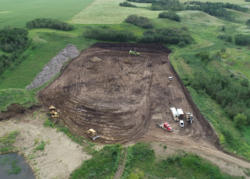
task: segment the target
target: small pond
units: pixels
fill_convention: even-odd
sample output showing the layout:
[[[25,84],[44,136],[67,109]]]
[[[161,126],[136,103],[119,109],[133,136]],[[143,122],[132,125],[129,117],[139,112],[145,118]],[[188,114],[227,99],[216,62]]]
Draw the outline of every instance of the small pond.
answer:
[[[11,154],[6,154],[0,155],[0,179],[35,179],[35,177],[29,165],[28,165],[23,157],[24,156],[19,155],[16,153],[9,153]]]

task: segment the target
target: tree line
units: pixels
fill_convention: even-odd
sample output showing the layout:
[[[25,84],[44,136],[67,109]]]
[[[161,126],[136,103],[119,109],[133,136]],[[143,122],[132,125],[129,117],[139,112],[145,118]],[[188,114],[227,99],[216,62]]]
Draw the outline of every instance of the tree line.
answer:
[[[229,75],[231,76],[221,74],[220,72],[215,69],[211,70],[205,68],[205,70],[201,70],[195,73],[192,80],[190,80],[189,85],[197,91],[200,92],[204,92],[217,102],[217,103],[221,105],[228,115],[235,123],[236,127],[240,128],[246,125],[250,125],[250,85],[248,79],[240,79],[233,76],[235,75]],[[200,55],[198,55],[203,62],[203,56],[206,60],[207,57]]]
[[[39,19],[35,19],[26,23],[26,27],[30,29],[37,28],[47,28],[59,30],[69,31],[73,30],[73,26],[61,21],[55,19],[45,18],[37,18]]]
[[[99,40],[104,41],[125,42],[131,42],[152,43],[159,43],[172,44],[182,46],[184,46],[193,42],[194,41],[190,34],[189,33],[188,29],[184,28],[164,28],[148,30],[144,32],[142,36],[137,36],[132,32],[128,30],[124,31],[112,29],[107,27],[96,27],[94,28],[89,28],[89,29],[85,31],[83,35],[87,38]]]
[[[191,1],[183,3],[182,2],[181,4],[179,0],[126,0],[130,2],[145,3],[151,3],[151,10],[171,10],[175,11],[186,10],[199,10],[209,14],[210,15],[229,20],[233,20],[233,16],[231,14],[227,9],[231,9],[239,11],[244,12],[248,11],[248,8],[242,7],[238,5],[230,3],[225,3],[219,2],[213,3],[215,2],[209,2]]]

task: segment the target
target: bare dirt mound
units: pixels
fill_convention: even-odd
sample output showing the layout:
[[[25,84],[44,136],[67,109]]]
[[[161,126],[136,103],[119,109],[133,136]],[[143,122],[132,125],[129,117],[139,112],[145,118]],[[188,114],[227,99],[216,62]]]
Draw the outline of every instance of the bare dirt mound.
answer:
[[[82,135],[86,135],[86,130],[93,127],[101,136],[100,141],[105,143],[126,142],[135,140],[141,138],[145,133],[150,140],[156,136],[177,137],[177,136],[190,137],[198,140],[202,139],[214,143],[218,141],[216,136],[208,122],[202,116],[184,87],[168,60],[169,50],[160,45],[130,44],[109,44],[99,43],[84,51],[65,68],[61,76],[39,94],[40,100],[47,106],[53,104],[59,109],[61,117],[73,132]],[[191,125],[187,125],[183,130],[174,122],[169,108],[174,106],[195,114],[195,122]],[[156,123],[168,121],[175,130],[174,133],[167,133],[156,127]],[[141,56],[131,56],[127,53],[131,48],[141,52]],[[169,80],[169,76],[174,76],[174,81]]]

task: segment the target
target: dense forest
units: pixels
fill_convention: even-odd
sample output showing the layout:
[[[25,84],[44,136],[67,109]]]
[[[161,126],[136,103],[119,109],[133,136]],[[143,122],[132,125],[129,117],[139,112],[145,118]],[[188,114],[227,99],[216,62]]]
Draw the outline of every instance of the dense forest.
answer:
[[[2,51],[7,53],[5,54],[0,55],[0,74],[4,72],[8,67],[18,59],[20,54],[29,46],[28,32],[26,29],[16,28],[12,28],[8,27],[0,30],[0,50],[2,50]]]
[[[35,28],[47,28],[61,30],[68,31],[73,30],[73,26],[58,20],[46,18],[37,18],[39,19],[35,19],[31,21],[27,22],[26,26],[30,29]]]
[[[220,72],[215,69],[211,70],[205,67],[204,66],[205,70],[201,70],[195,73],[193,78],[190,82],[191,87],[197,90],[198,92],[203,93],[205,92],[208,95],[224,108],[226,112],[229,116],[235,123],[236,127],[240,128],[246,125],[250,125],[250,85],[248,80],[235,77],[233,74],[229,76],[221,74]],[[208,54],[200,53],[202,54],[197,54],[201,61],[206,64],[211,61],[216,57],[212,57]]]
[[[11,28],[7,27],[9,28],[5,28],[1,30],[0,31],[0,48],[2,51],[7,52],[9,53],[14,52],[25,49],[28,45],[28,32],[26,29],[16,28]]]

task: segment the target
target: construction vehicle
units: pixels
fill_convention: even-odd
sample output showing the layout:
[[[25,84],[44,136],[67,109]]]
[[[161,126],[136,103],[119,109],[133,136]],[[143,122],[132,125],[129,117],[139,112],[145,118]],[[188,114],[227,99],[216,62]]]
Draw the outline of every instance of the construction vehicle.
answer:
[[[130,50],[129,53],[129,55],[140,56],[140,53],[136,51],[132,50]]]
[[[174,121],[178,122],[179,121],[178,114],[178,113],[175,107],[171,107],[170,110],[171,110]]]
[[[171,126],[166,122],[159,124],[157,124],[157,127],[159,127],[169,132],[173,132],[173,130]]]
[[[186,115],[186,117],[185,117],[188,123],[189,122],[191,125],[193,121],[193,114],[189,112],[187,112]]]
[[[93,129],[89,129],[87,132],[88,136],[94,141],[99,138],[101,137],[99,136],[98,136],[96,131]]]
[[[180,108],[178,108],[177,111],[179,120],[183,120],[185,117],[183,110]]]
[[[184,120],[180,120],[179,123],[180,127],[184,128]]]
[[[55,106],[51,105],[49,108],[50,113],[50,117],[55,120],[56,123],[59,117],[59,113],[57,111]]]

